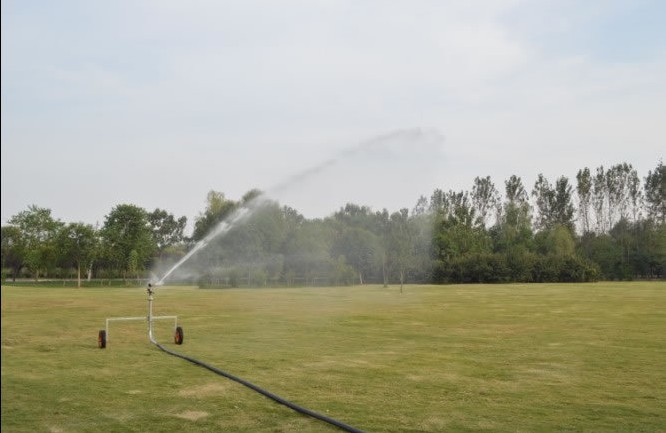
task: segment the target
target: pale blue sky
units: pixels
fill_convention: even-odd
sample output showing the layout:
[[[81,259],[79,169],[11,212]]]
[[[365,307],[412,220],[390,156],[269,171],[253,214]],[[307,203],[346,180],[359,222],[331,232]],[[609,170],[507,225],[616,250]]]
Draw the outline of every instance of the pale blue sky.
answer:
[[[633,0],[325,1],[111,1],[2,1],[2,223],[31,204],[51,208],[56,219],[101,224],[114,205],[131,202],[150,210],[159,207],[192,220],[204,208],[207,191],[215,189],[236,200],[250,188],[268,189],[373,137],[416,127],[438,132],[444,137],[439,158],[409,159],[402,164],[370,164],[362,176],[345,173],[345,164],[283,199],[310,217],[326,214],[342,206],[347,198],[378,208],[412,207],[420,194],[429,195],[434,188],[470,189],[474,177],[490,175],[500,188],[510,174],[520,175],[530,189],[539,171],[551,179],[564,174],[573,181],[578,168],[629,162],[644,176],[665,156],[666,136],[666,2]]]

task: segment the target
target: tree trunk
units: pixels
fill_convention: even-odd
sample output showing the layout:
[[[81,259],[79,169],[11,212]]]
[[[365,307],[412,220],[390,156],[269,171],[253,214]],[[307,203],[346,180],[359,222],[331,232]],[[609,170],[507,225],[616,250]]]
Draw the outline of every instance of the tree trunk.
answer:
[[[77,287],[80,288],[81,286],[81,264],[79,263],[77,263]]]

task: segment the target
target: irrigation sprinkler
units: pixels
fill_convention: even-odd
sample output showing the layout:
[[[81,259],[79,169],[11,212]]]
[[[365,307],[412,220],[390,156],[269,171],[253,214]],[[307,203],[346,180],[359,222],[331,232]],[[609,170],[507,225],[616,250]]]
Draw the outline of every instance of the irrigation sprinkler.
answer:
[[[165,319],[167,320],[174,319],[174,343],[180,346],[183,342],[183,329],[177,324],[177,316],[154,316],[152,312],[154,289],[153,285],[149,283],[147,288],[148,300],[148,309],[147,316],[127,317],[115,317],[107,318],[105,329],[99,330],[98,345],[101,349],[105,348],[109,338],[109,326],[111,322],[120,321],[146,320],[148,324],[148,334],[150,342],[164,352],[187,361],[204,368],[218,375],[225,377],[238,383],[276,402],[304,415],[323,421],[340,429],[352,433],[366,433],[361,430],[330,417],[296,404],[288,400],[262,388],[246,380],[210,365],[204,362],[186,355],[175,352],[167,348],[155,340],[153,333],[153,321]]]
[[[106,318],[105,325],[105,329],[100,330],[98,334],[98,346],[100,349],[104,349],[109,341],[110,333],[109,331],[111,322],[130,321],[147,321],[148,325],[148,334],[150,342],[157,345],[157,343],[153,335],[153,321],[158,320],[174,320],[174,343],[180,346],[183,342],[184,336],[182,327],[178,326],[177,316],[157,316],[153,315],[153,300],[154,290],[153,285],[149,283],[147,288],[148,300],[148,309],[147,316],[121,317],[116,317]]]
[[[147,316],[129,317],[114,317],[106,319],[105,329],[100,330],[98,336],[98,345],[101,349],[105,348],[109,339],[109,327],[111,322],[120,321],[131,321],[146,320],[148,324],[148,334],[150,342],[164,352],[187,361],[204,368],[216,374],[234,381],[262,395],[299,413],[322,421],[351,433],[364,433],[363,431],[330,417],[321,414],[289,401],[246,380],[191,357],[174,351],[157,342],[153,334],[153,320],[174,320],[174,343],[180,346],[183,342],[183,329],[178,325],[177,316],[154,316],[152,311],[154,290],[153,286],[150,282],[147,287],[148,301],[148,309]],[[205,247],[212,239],[227,232],[236,224],[242,221],[244,216],[249,216],[252,212],[244,207],[234,213],[228,222],[223,220],[213,231],[202,240],[187,254],[168,271],[155,285],[160,286],[168,276],[200,249]]]

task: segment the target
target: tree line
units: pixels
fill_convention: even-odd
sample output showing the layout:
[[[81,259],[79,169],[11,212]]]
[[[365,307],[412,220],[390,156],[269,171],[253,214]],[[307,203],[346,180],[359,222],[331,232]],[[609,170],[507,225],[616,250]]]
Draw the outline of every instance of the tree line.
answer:
[[[593,281],[600,279],[654,279],[666,276],[666,171],[662,161],[641,180],[635,168],[626,163],[579,170],[573,183],[565,175],[551,181],[540,174],[530,190],[517,175],[507,178],[500,189],[489,177],[475,177],[471,190],[458,191],[437,189],[428,197],[422,195],[412,209],[374,211],[365,205],[349,203],[326,218],[308,219],[292,208],[263,197],[259,190],[248,191],[239,201],[228,199],[222,192],[212,191],[207,194],[205,208],[195,219],[192,234],[186,237],[187,217],[177,217],[162,208],[149,211],[132,204],[117,205],[107,214],[101,227],[79,222],[68,224],[52,217],[51,210],[33,205],[15,215],[2,228],[2,278],[75,278],[79,281],[92,278],[148,279],[150,270],[160,275],[240,208],[253,208],[247,219],[209,243],[173,274],[171,282],[196,283],[203,286],[321,285],[418,282],[427,283]]]

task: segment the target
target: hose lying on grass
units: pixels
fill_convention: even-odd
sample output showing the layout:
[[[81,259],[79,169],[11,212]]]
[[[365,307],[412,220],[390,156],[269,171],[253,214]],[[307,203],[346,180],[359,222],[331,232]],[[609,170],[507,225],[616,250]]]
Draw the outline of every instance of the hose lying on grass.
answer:
[[[280,404],[284,405],[293,410],[300,413],[317,419],[337,427],[351,433],[366,433],[361,430],[334,419],[293,403],[281,397],[247,381],[203,362],[185,355],[172,351],[153,340],[153,344],[166,353],[185,360],[209,370],[217,374],[239,383],[271,399]]]

